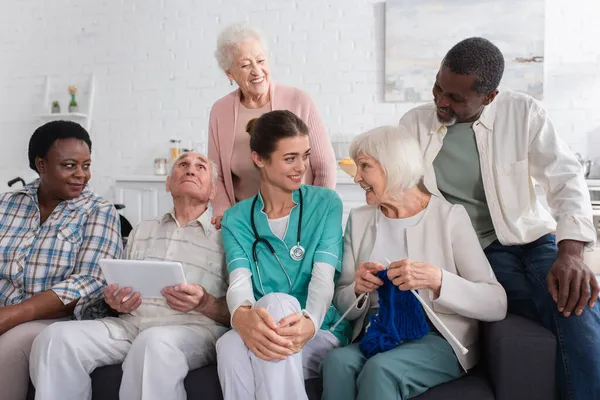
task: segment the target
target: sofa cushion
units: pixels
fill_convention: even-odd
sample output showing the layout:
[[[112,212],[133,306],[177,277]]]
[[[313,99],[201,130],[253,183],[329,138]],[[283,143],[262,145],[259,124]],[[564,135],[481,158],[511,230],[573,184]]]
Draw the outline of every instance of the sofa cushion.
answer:
[[[433,388],[419,396],[414,398],[418,400],[440,400],[454,398],[465,400],[494,400],[494,396],[482,372],[475,368],[473,371],[457,380],[443,384]],[[216,364],[190,371],[184,382],[188,399],[201,400],[222,400],[222,394],[218,378]],[[92,379],[92,400],[118,400],[119,389],[122,377],[121,365],[114,365],[96,369],[91,375]],[[306,388],[309,400],[317,400],[321,399],[322,384],[321,379],[311,379],[306,381]],[[31,385],[27,399],[34,400],[35,390]]]

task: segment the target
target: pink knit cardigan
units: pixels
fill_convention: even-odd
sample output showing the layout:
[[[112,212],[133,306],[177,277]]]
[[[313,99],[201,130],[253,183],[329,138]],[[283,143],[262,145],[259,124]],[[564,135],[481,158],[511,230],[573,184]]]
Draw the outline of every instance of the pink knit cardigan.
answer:
[[[270,91],[271,97],[271,110],[288,110],[293,112],[308,125],[311,150],[310,167],[305,173],[304,183],[334,189],[336,184],[336,164],[334,152],[329,138],[311,97],[305,92],[299,89],[271,82]],[[238,89],[215,102],[210,112],[208,154],[209,158],[215,162],[219,168],[216,198],[211,202],[214,216],[222,216],[225,210],[235,203],[231,164],[236,126],[240,104],[240,94]]]

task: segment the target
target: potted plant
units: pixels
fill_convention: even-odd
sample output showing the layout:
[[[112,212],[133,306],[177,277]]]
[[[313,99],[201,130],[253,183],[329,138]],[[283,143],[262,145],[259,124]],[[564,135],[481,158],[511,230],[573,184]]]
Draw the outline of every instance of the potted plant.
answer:
[[[74,113],[78,112],[78,105],[75,97],[77,92],[77,88],[75,85],[71,85],[68,87],[68,91],[71,96],[71,100],[69,104],[69,111],[70,113]]]
[[[55,100],[53,102],[52,100],[51,113],[60,113],[60,106],[59,101]]]

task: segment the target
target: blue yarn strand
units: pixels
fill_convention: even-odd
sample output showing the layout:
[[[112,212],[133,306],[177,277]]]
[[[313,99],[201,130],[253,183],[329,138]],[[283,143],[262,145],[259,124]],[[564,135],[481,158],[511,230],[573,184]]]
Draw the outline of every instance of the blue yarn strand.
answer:
[[[401,291],[387,278],[387,270],[381,270],[376,275],[385,283],[378,288],[379,302],[379,313],[371,316],[368,328],[360,342],[359,347],[362,353],[368,358],[385,351],[395,348],[405,341],[419,339],[426,335],[430,330],[423,308],[416,297],[409,291]]]

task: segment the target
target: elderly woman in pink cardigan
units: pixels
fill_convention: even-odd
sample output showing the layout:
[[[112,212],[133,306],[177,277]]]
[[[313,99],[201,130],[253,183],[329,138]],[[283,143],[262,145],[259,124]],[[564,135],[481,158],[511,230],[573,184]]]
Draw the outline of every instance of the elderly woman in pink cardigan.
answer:
[[[235,24],[222,31],[217,40],[217,49],[215,53],[218,63],[229,79],[231,84],[235,81],[239,88],[215,102],[210,113],[209,138],[209,157],[219,166],[219,174],[217,195],[212,202],[213,212],[213,223],[219,228],[224,211],[237,202],[253,196],[259,191],[259,173],[252,160],[246,126],[249,121],[273,110],[288,110],[293,112],[308,125],[311,150],[310,167],[305,174],[303,183],[335,189],[336,179],[336,163],[332,146],[312,99],[308,94],[297,88],[276,84],[271,80],[270,71],[264,43],[258,30],[245,24]]]

